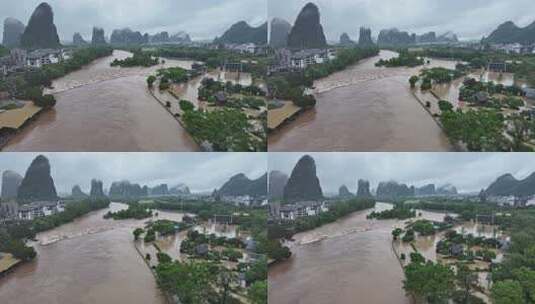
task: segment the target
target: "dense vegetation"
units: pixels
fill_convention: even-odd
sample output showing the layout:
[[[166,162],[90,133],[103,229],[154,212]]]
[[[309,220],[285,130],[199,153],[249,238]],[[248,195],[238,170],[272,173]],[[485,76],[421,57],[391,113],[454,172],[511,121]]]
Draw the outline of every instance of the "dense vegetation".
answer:
[[[511,239],[511,246],[501,249],[506,251],[502,262],[490,264],[492,282],[491,295],[492,303],[513,303],[518,304],[535,303],[535,262],[535,209],[531,208],[517,209],[500,207],[493,205],[465,202],[446,202],[433,201],[421,203],[421,207],[434,210],[447,210],[459,213],[461,219],[466,220],[474,219],[476,214],[494,214],[496,222]],[[445,303],[451,298],[457,303],[483,303],[472,294],[477,290],[477,273],[469,268],[469,263],[475,259],[490,262],[496,258],[495,248],[500,248],[501,244],[497,239],[458,234],[454,231],[447,231],[444,239],[437,244],[437,252],[447,256],[454,254],[449,249],[452,244],[462,245],[466,250],[456,253],[455,258],[459,260],[455,268],[427,261],[417,253],[411,254],[411,263],[405,267],[405,275],[404,288],[410,293],[431,303]]]
[[[241,54],[220,49],[197,48],[193,47],[175,47],[167,46],[158,49],[151,54],[154,56],[170,58],[187,59],[204,62],[208,68],[212,69],[219,68],[226,62],[240,62],[244,61],[256,63],[248,63],[243,65],[243,72],[251,73],[254,78],[262,78],[266,75],[267,58],[260,56],[256,56],[249,54]]]
[[[412,204],[413,208],[441,212],[450,212],[458,214],[460,219],[467,221],[476,219],[476,215],[491,214],[496,211],[500,210],[500,207],[494,204],[486,203],[480,203],[472,202],[467,200],[459,201],[452,201],[446,200],[439,198],[431,199],[423,200],[415,204]]]
[[[301,107],[306,108],[315,106],[316,102],[315,98],[311,95],[305,94],[305,88],[312,86],[314,81],[328,76],[336,72],[343,70],[349,66],[354,64],[363,59],[375,56],[380,52],[377,48],[344,48],[338,50],[336,59],[320,64],[308,66],[303,73],[294,73],[272,76],[267,79],[267,83],[272,97],[282,99],[293,101],[296,105]]]
[[[510,236],[512,244],[506,254],[503,262],[493,269],[492,275],[494,283],[492,290],[492,296],[495,303],[535,303],[535,209],[531,208],[526,210],[518,210],[514,211],[513,216],[503,219],[502,226]]]
[[[149,53],[145,53],[141,51],[134,51],[132,57],[129,57],[122,60],[116,59],[111,63],[112,67],[118,66],[123,67],[135,67],[139,66],[144,67],[149,67],[160,64],[159,58],[153,56]]]
[[[249,134],[250,125],[246,115],[239,110],[233,109],[220,109],[213,111],[198,111],[194,110],[185,112],[182,116],[182,120],[187,131],[200,143],[206,142],[212,145],[212,150],[217,151],[265,151],[266,143],[262,140],[257,140]]]
[[[375,200],[369,199],[351,199],[353,200],[338,202],[333,204],[329,207],[329,211],[321,213],[317,216],[313,216],[300,218],[295,221],[295,229],[296,233],[314,229],[321,226],[335,221],[340,218],[350,214],[354,212],[372,208],[375,206]]]
[[[525,81],[535,87],[535,57],[532,55],[526,55],[508,54],[489,51],[482,51],[478,50],[461,48],[446,47],[444,48],[429,48],[420,53],[420,55],[428,57],[451,59],[461,60],[461,61],[467,62],[467,67],[477,69],[487,67],[488,63],[493,62],[502,62],[508,60],[512,60],[514,63],[508,66],[508,72],[512,72],[515,73],[515,79]]]
[[[76,202],[69,202],[65,207],[65,211],[57,214],[44,217],[40,217],[30,221],[25,221],[6,224],[0,227],[0,252],[6,252],[11,253],[17,258],[24,260],[32,260],[36,255],[32,247],[27,247],[24,241],[35,237],[36,233],[52,229],[61,225],[71,222],[75,219],[92,211],[109,207],[109,200],[102,200],[87,200]]]
[[[206,78],[201,81],[201,86],[198,91],[199,99],[205,101],[214,102],[215,98],[214,95],[219,92],[224,92],[230,95],[234,94],[238,94],[246,96],[265,96],[265,92],[258,87],[253,85],[249,86],[243,86],[239,84],[234,84],[230,81],[224,82],[217,81],[211,78]]]
[[[161,251],[157,255],[159,265],[155,269],[159,287],[170,295],[177,296],[181,303],[243,303],[243,299],[235,296],[239,294],[254,304],[267,304],[267,261],[263,257],[252,263],[237,263],[236,268],[228,268],[222,261],[238,262],[243,256],[242,251],[245,245],[241,239],[228,238],[202,234],[194,230],[189,230],[186,238],[181,244],[181,252],[188,254],[192,258],[182,262],[176,261]],[[176,198],[166,198],[147,204],[152,208],[164,210],[173,210],[197,214],[197,220],[205,221],[212,218],[216,215],[233,215],[233,224],[239,225],[239,230],[250,234],[257,244],[255,253],[268,256],[267,233],[266,229],[267,213],[264,208],[251,208],[235,206],[231,204],[197,201],[193,202],[181,201]],[[178,223],[172,221],[160,220],[148,225],[146,229],[145,241],[154,241],[157,233],[162,236],[193,228],[194,219],[186,216],[183,222]],[[238,272],[245,273],[246,288],[237,286]],[[197,254],[196,247],[203,244],[209,244],[207,253]],[[141,229],[136,229],[133,236],[137,238],[145,231]],[[220,250],[212,250],[212,246],[217,247],[225,247]]]
[[[402,219],[400,220],[416,217],[416,211],[412,210],[411,207],[404,206],[403,204],[396,204],[393,209],[387,210],[380,212],[373,212],[369,215],[368,216],[369,219]]]
[[[426,62],[423,57],[420,57],[416,54],[412,53],[407,50],[401,50],[398,56],[387,60],[381,59],[375,64],[378,67],[384,66],[387,67],[414,67],[422,65]]]
[[[145,205],[136,203],[132,204],[129,204],[127,209],[114,212],[109,211],[108,213],[103,216],[106,220],[111,218],[115,220],[132,219],[144,219],[152,216],[152,211],[148,209]]]
[[[522,89],[516,86],[505,86],[501,84],[496,84],[492,82],[487,83],[478,81],[472,78],[469,78],[464,81],[462,86],[460,92],[459,100],[474,103],[478,102],[476,96],[480,92],[484,92],[491,96],[498,94],[504,95],[510,97],[517,96],[515,97],[520,97],[524,96]]]
[[[13,97],[24,100],[33,100],[36,104],[41,106],[50,107],[54,105],[55,101],[52,96],[43,96],[43,87],[47,87],[51,86],[53,80],[64,76],[71,72],[78,70],[93,61],[99,58],[111,55],[114,49],[106,47],[92,47],[90,48],[84,48],[75,50],[71,58],[63,62],[56,64],[52,64],[46,65],[39,69],[29,70],[23,72],[10,74],[6,79],[0,80],[0,91],[7,90]]]
[[[449,266],[443,265],[429,261],[426,262],[420,255],[416,254],[415,256],[411,255],[411,263],[404,268],[405,278],[403,286],[406,291],[413,294],[419,298],[423,298],[428,303],[447,303],[447,301],[452,295],[455,288],[455,275],[453,271]]]
[[[440,119],[442,125],[447,135],[452,141],[465,143],[469,151],[508,151],[508,142],[504,136],[503,132],[505,125],[503,116],[495,110],[488,109],[463,111],[459,109],[456,111],[453,110],[442,112]]]
[[[157,75],[160,80],[159,89],[162,90],[167,90],[170,86],[171,83],[176,83],[174,84],[183,83],[187,82],[191,77],[199,76],[196,72],[187,70],[179,67],[171,67],[173,68],[158,69]],[[152,75],[147,78],[147,83],[150,89],[153,85],[153,83],[158,79]]]

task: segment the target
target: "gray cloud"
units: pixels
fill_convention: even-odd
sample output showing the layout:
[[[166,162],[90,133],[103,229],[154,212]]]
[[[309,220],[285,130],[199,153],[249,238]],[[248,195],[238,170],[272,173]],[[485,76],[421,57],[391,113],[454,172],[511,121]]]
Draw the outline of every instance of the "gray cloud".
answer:
[[[243,19],[253,25],[258,25],[266,21],[267,11],[266,0],[160,0],[156,1],[136,0],[49,0],[48,3],[52,6],[55,16],[55,22],[62,40],[70,41],[75,32],[80,32],[87,39],[91,39],[92,26],[99,26],[104,28],[108,37],[113,29],[127,27],[144,32],[154,33],[162,31],[173,33],[180,31],[186,31],[195,39],[212,39],[221,34],[232,24]],[[1,0],[0,5],[0,17],[2,21],[7,17],[14,17],[26,24],[35,8],[42,0]]]
[[[50,160],[52,173],[58,192],[69,193],[73,185],[79,184],[86,192],[90,187],[90,179],[95,178],[103,180],[105,188],[109,188],[111,182],[125,179],[144,185],[153,186],[163,183],[168,183],[170,187],[184,182],[195,192],[204,192],[218,188],[232,176],[241,172],[252,178],[257,178],[267,171],[267,154],[263,153],[42,153]],[[33,159],[39,154],[37,153],[0,153],[0,170],[13,170],[23,175]]]
[[[318,174],[324,191],[329,192],[337,192],[339,187],[345,183],[354,193],[356,189],[356,181],[361,178],[369,180],[375,189],[380,181],[394,180],[416,186],[422,186],[429,183],[440,185],[450,183],[456,186],[462,192],[475,192],[485,188],[498,177],[508,172],[519,178],[525,178],[535,171],[535,155],[527,153],[523,154],[507,153],[310,153],[316,162]],[[269,170],[278,170],[290,174],[298,159],[304,155],[303,153],[269,153]]]
[[[522,27],[535,21],[535,2],[531,0],[447,0],[385,0],[381,1],[371,0],[313,0],[319,6],[322,17],[322,23],[329,40],[337,41],[342,33],[347,31],[355,40],[358,36],[358,28],[364,25],[372,28],[373,35],[376,37],[381,29],[396,27],[402,30],[406,30],[420,34],[429,31],[440,33],[450,30],[454,31],[461,37],[467,39],[479,39],[488,34],[500,24],[511,19]],[[268,0],[268,18],[278,17],[283,18],[293,23],[300,10],[309,0]]]

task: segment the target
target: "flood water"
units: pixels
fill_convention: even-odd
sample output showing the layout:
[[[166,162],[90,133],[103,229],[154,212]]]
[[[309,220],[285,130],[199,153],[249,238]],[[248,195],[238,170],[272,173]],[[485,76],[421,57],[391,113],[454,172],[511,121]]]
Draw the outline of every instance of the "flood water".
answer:
[[[81,70],[72,73],[53,82],[53,89],[48,92],[54,94],[57,100],[55,108],[42,114],[25,128],[4,148],[8,151],[179,151],[199,151],[198,147],[190,136],[180,125],[149,93],[147,89],[146,78],[160,68],[176,66],[190,69],[193,61],[165,59],[165,64],[147,68],[138,67],[130,68],[110,67],[110,63],[115,59],[121,59],[131,56],[131,53],[115,50],[112,56],[99,59]]]
[[[365,60],[340,72],[315,82],[315,95],[318,101],[315,109],[307,111],[295,120],[269,136],[269,151],[427,151],[440,152],[453,150],[444,133],[411,93],[408,80],[413,75],[417,75],[422,67],[410,68],[393,68],[375,67],[375,63],[381,59],[387,59],[397,56],[395,52],[381,51],[379,55]],[[456,63],[451,61],[433,59],[428,67],[440,66],[454,69]]]
[[[43,303],[52,304],[127,303],[151,304],[166,303],[156,284],[155,280],[148,267],[135,249],[132,231],[138,227],[144,227],[145,220],[130,220],[118,221],[102,219],[105,213],[127,208],[124,204],[112,203],[109,208],[91,213],[70,223],[37,235],[38,241],[34,246],[38,253],[38,258],[33,262],[24,264],[14,270],[14,272],[0,279],[0,299],[2,304],[26,304]],[[181,221],[182,213],[158,211],[158,218]],[[64,239],[46,246],[40,244],[59,238]]]
[[[366,216],[374,210],[378,212],[392,208],[392,204],[378,203],[374,209],[354,213],[334,223],[323,226],[314,230],[298,234],[294,237],[295,241],[289,244],[293,255],[289,260],[269,267],[269,304],[292,304],[301,303],[314,304],[329,303],[352,304],[356,303],[379,304],[385,303],[396,304],[407,304],[412,302],[406,295],[401,285],[405,275],[392,249],[392,229],[404,227],[404,221],[392,220],[367,220]],[[442,221],[445,214],[421,211],[423,219]],[[309,242],[320,237],[327,237],[319,242]]]

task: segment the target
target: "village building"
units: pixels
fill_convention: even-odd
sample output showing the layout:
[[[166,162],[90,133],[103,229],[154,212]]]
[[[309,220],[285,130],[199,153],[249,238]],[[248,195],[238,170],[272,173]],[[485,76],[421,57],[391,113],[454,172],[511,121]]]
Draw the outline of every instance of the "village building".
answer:
[[[336,58],[336,54],[335,50],[329,49],[305,49],[307,50],[302,50],[293,54],[290,59],[290,63],[291,67],[301,69],[306,69],[309,65],[320,64],[325,63]]]
[[[71,55],[70,53],[64,50],[48,49],[40,49],[32,52],[27,55],[27,66],[33,68],[40,68],[43,66],[50,64],[56,64],[66,60],[70,59]]]
[[[22,49],[15,48],[15,49],[10,50],[10,54],[2,57],[0,57],[0,75],[4,77],[8,75],[9,73],[14,72],[18,70],[22,70],[26,66],[27,62],[27,52]]]
[[[231,203],[237,206],[250,206],[253,202],[254,201],[253,197],[252,197],[248,195],[245,195],[241,196],[223,196],[220,198],[222,202]]]
[[[36,218],[41,217],[48,216],[63,212],[65,210],[65,206],[64,202],[60,201],[38,201],[18,207],[18,213],[17,217],[21,220],[32,220]]]
[[[309,201],[303,201],[301,202],[297,202],[293,204],[281,206],[279,209],[279,218],[283,220],[295,220],[301,217],[316,216],[323,212],[329,211],[325,202]]]

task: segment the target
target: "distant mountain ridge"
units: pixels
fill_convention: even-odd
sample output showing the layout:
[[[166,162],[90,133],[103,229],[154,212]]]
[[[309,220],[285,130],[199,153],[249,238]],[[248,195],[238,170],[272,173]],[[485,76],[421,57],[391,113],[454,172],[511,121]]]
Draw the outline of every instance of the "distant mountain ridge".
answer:
[[[415,187],[413,186],[410,187],[405,184],[401,184],[397,182],[393,181],[383,182],[379,183],[377,190],[376,197],[379,199],[391,200],[399,198],[407,197],[411,197],[415,195]]]
[[[535,43],[535,22],[534,22],[527,26],[522,28],[517,26],[514,22],[508,21],[502,24],[487,37],[482,40],[483,43],[499,44],[500,43],[504,44],[511,43],[531,44]]]
[[[268,28],[267,22],[257,27],[251,27],[248,23],[244,21],[239,22],[234,24],[220,37],[215,39],[213,43],[230,44],[236,44],[253,43],[259,45],[263,45],[267,44]]]
[[[512,174],[506,174],[501,176],[495,181],[484,191],[487,196],[528,196],[535,195],[535,173],[533,173],[524,179],[520,180],[516,179]]]
[[[245,174],[240,173],[231,177],[218,191],[217,189],[217,194],[221,196],[243,196],[247,195],[255,197],[267,196],[267,188],[268,186],[267,173],[263,175],[257,179],[253,180],[249,179]]]

